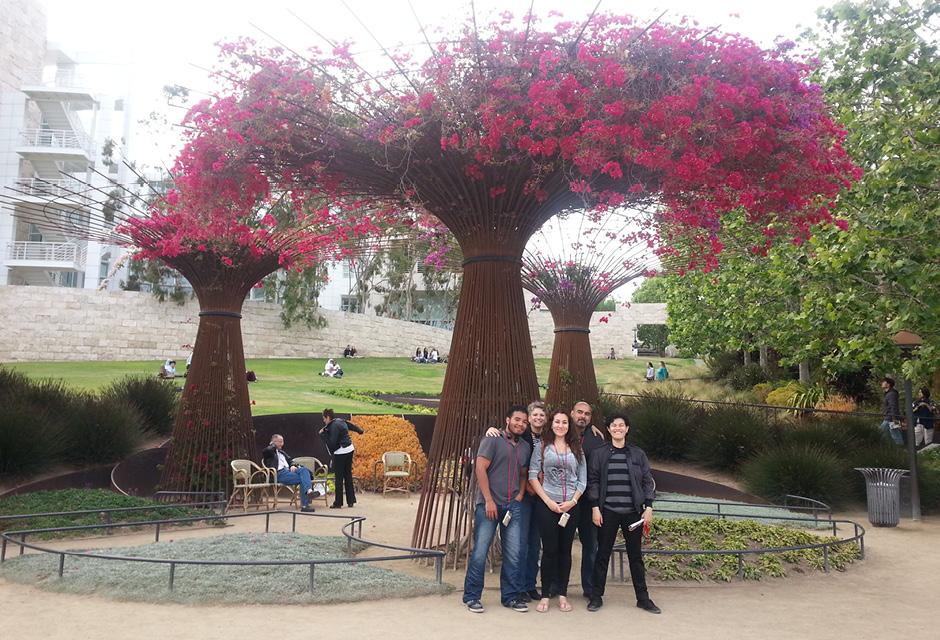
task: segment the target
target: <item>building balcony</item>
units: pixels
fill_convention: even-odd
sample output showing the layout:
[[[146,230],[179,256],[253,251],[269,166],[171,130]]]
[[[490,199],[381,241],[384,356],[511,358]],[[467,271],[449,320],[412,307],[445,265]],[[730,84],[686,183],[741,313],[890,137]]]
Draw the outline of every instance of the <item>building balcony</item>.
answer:
[[[22,140],[25,146],[43,148],[76,150],[88,155],[91,148],[91,143],[88,137],[84,134],[71,129],[50,129],[34,128],[21,131]]]
[[[51,201],[63,204],[70,204],[90,206],[96,203],[88,193],[90,188],[77,180],[71,179],[51,179],[29,178],[16,180],[11,188],[17,194],[17,198],[39,204],[44,204]]]
[[[8,243],[5,263],[6,267],[40,268],[44,269],[84,271],[86,262],[87,248],[74,243],[68,243],[20,241]]]

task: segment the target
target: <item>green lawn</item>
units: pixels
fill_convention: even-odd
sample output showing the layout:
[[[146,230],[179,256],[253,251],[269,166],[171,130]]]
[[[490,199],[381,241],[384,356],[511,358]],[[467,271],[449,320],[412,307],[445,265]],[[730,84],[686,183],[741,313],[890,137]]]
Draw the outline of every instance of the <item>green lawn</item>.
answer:
[[[386,410],[379,405],[332,396],[322,391],[330,389],[346,389],[392,393],[411,392],[438,394],[442,387],[446,365],[415,364],[404,358],[363,358],[342,360],[345,376],[341,379],[324,378],[316,374],[323,370],[324,359],[253,359],[247,361],[247,368],[255,371],[260,381],[250,385],[251,398],[257,403],[251,408],[255,415],[298,412],[315,412],[329,406],[341,412],[377,413]],[[152,361],[85,361],[81,362],[46,362],[10,363],[3,365],[37,378],[61,378],[68,385],[87,390],[98,390],[127,375],[137,374],[154,375],[162,363]],[[595,368],[599,385],[623,392],[642,387],[646,360],[642,359],[612,360],[595,360]],[[666,359],[671,376],[675,378],[699,377],[702,371],[690,360]],[[544,384],[548,377],[549,359],[536,359],[536,367],[540,383]]]

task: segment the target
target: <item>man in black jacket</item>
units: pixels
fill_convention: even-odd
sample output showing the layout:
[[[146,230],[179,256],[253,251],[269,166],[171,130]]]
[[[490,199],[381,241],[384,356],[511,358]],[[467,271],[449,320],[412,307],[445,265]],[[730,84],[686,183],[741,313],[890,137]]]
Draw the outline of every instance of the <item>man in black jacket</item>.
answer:
[[[284,438],[279,434],[273,434],[268,446],[262,450],[262,466],[277,470],[277,482],[284,485],[300,485],[301,510],[305,512],[312,512],[316,510],[309,504],[311,499],[318,497],[320,494],[312,489],[312,482],[310,470],[294,464],[292,458],[283,450]]]
[[[642,538],[644,528],[648,527],[652,519],[652,504],[655,497],[655,487],[646,453],[637,447],[625,444],[629,426],[627,417],[621,413],[608,416],[607,424],[611,443],[594,449],[588,459],[588,480],[586,496],[590,505],[593,523],[599,528],[598,545],[594,567],[591,597],[588,606],[588,611],[597,611],[603,604],[608,564],[618,529],[623,532],[638,607],[655,614],[662,613],[649,597],[645,577],[645,567],[642,555]]]
[[[902,445],[904,444],[901,425],[901,414],[899,404],[899,394],[895,387],[895,381],[889,377],[885,377],[882,381],[881,386],[884,392],[883,403],[883,420],[880,426],[882,430],[895,444]]]
[[[362,434],[363,430],[351,422],[335,417],[332,409],[326,408],[323,412],[323,420],[325,425],[320,434],[326,445],[332,459],[335,482],[335,499],[330,508],[341,508],[343,504],[344,490],[347,504],[352,508],[356,503],[356,499],[352,473],[352,462],[355,448],[349,435],[349,430]]]
[[[589,509],[581,509],[579,516],[578,529],[578,536],[582,548],[581,567],[581,579],[583,595],[589,599],[592,593],[593,571],[598,541],[597,535],[598,531],[591,519],[591,513]],[[572,408],[570,418],[582,439],[582,449],[586,459],[590,459],[591,452],[606,443],[604,432],[592,424],[593,410],[589,403],[581,401],[576,403]]]

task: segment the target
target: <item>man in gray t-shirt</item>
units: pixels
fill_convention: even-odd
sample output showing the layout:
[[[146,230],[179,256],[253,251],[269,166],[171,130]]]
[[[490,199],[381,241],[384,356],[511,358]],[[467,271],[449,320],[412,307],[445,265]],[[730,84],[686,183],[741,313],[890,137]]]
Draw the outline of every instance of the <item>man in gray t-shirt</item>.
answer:
[[[521,576],[520,565],[522,561],[523,525],[527,520],[524,510],[528,507],[523,503],[531,446],[521,438],[527,427],[528,415],[525,406],[512,406],[506,413],[504,430],[499,437],[482,438],[474,465],[475,477],[478,485],[474,517],[473,548],[468,562],[464,588],[463,601],[471,612],[483,613],[482,596],[486,558],[498,525],[500,529],[502,548],[502,563],[500,581],[501,603],[515,611],[524,612],[529,609],[521,597],[524,592]]]

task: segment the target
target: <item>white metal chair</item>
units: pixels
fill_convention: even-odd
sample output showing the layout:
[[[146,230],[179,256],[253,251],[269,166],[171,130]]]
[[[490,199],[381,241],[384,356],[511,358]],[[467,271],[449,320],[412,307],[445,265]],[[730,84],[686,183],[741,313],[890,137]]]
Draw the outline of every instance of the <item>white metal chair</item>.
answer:
[[[333,474],[329,472],[328,467],[318,459],[314,457],[303,456],[293,458],[294,463],[302,466],[306,468],[310,471],[314,491],[319,490],[321,494],[318,499],[323,498],[324,504],[328,504],[329,484],[334,478]],[[297,499],[299,499],[300,486],[296,485],[293,488]]]
[[[271,492],[274,486],[269,471],[260,467],[250,460],[237,459],[231,461],[230,465],[233,471],[233,490],[226,508],[230,508],[237,499],[241,498],[243,511],[247,511],[248,502],[254,501],[259,508],[262,503],[267,503],[271,497]]]
[[[382,459],[375,462],[373,470],[373,480],[377,480],[377,471],[380,463],[383,467],[383,495],[390,492],[404,492],[410,495],[410,483],[416,472],[416,464],[407,452],[397,451],[388,451],[383,454]]]

